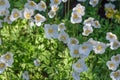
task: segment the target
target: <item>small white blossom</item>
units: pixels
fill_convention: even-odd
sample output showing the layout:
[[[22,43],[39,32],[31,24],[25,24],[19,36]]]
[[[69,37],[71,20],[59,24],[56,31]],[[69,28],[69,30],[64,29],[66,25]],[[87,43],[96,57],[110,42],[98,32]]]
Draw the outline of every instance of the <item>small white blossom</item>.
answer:
[[[25,7],[24,12],[23,14],[25,19],[30,19],[31,17],[32,15],[33,17],[34,11],[31,9],[26,8]]]
[[[8,0],[0,0],[0,10],[3,10],[4,8],[4,10],[9,8],[10,6],[10,4]]]
[[[118,71],[112,72],[110,74],[110,78],[111,76],[112,80],[120,80],[120,70],[116,70]]]
[[[38,3],[37,8],[37,10],[41,11],[45,11],[47,7],[46,3],[44,1],[40,1],[40,3]]]
[[[6,68],[6,63],[2,61],[0,61],[0,74],[4,72]]]
[[[115,41],[111,41],[110,44],[110,49],[114,50],[119,48],[120,46],[120,42],[117,40],[113,40]]]
[[[53,25],[47,24],[45,24],[44,29],[45,33],[45,37],[49,39],[54,38],[58,38],[58,25],[54,24]]]
[[[7,52],[7,53],[1,56],[1,61],[3,61],[7,64],[5,65],[11,67],[14,61],[13,54],[11,52]]]
[[[37,4],[33,1],[28,0],[27,4],[26,2],[24,6],[24,7],[30,9],[37,10]]]
[[[58,40],[63,42],[65,43],[68,43],[69,39],[69,36],[66,32],[62,31],[59,33]]]
[[[84,59],[79,59],[77,62],[72,65],[73,70],[76,72],[80,73],[87,70],[87,67],[84,61]]]
[[[75,24],[76,23],[81,23],[82,21],[82,17],[80,15],[79,16],[77,12],[72,12],[71,17],[71,23]]]
[[[29,75],[28,71],[24,71],[24,73],[22,75],[23,79],[26,80],[31,80],[29,79]]]
[[[57,5],[58,6],[61,2],[61,0],[50,0],[51,4],[50,2],[50,5]]]
[[[80,16],[84,16],[85,14],[85,7],[80,4],[77,4],[76,7],[73,8],[73,12],[78,12],[76,13]]]
[[[22,12],[21,11],[17,9],[13,9],[10,16],[10,20],[13,21],[17,20],[18,18],[22,17]]]
[[[80,73],[74,71],[73,73],[72,71],[72,76],[74,80],[80,80]]]
[[[114,71],[118,68],[119,64],[113,61],[107,61],[107,63],[106,64],[109,69],[110,70]]]
[[[40,66],[40,60],[39,59],[35,59],[34,62],[35,67],[36,66]]]
[[[90,0],[89,4],[93,6],[91,7],[95,7],[99,2],[99,0]]]
[[[58,26],[58,31],[62,31],[66,30],[66,27],[64,23],[60,23]]]
[[[83,24],[86,25],[92,25],[92,24],[94,20],[94,18],[90,17],[88,19],[84,20]]]
[[[63,3],[64,1],[64,3],[68,1],[66,0],[62,0]]]
[[[93,28],[89,25],[85,25],[83,28],[83,32],[82,35],[87,36],[93,32]]]
[[[111,32],[107,32],[106,36],[107,37],[105,38],[111,42],[115,40],[117,40],[117,36]]]
[[[76,58],[74,57],[79,57],[80,56],[79,53],[79,47],[81,46],[77,45],[71,45],[70,49],[70,53],[71,57]]]
[[[54,17],[56,14],[56,12],[51,10],[50,9],[50,13],[49,11],[48,14],[49,18],[54,18]]]
[[[116,54],[118,55],[114,55],[111,57],[111,61],[113,61],[119,64],[120,64],[120,54]]]
[[[97,21],[93,21],[92,26],[95,28],[100,28],[101,26],[99,22],[100,21],[95,20]]]
[[[46,18],[40,14],[38,13],[33,17],[35,18],[35,22],[37,26],[41,26],[42,23],[46,21]]]
[[[106,48],[107,48],[107,45],[105,43],[101,42],[97,42],[96,45],[93,46],[93,49],[96,54],[103,54],[104,53]]]

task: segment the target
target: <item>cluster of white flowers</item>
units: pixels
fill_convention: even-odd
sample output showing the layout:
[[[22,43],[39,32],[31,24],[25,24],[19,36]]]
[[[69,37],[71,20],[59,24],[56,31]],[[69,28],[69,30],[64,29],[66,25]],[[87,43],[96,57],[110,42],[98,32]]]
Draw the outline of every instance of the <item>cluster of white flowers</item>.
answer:
[[[40,13],[34,14],[35,9],[36,10],[41,11],[45,11],[47,7],[45,2],[44,1],[40,1],[37,5],[34,1],[28,0],[27,1],[27,3],[25,3],[24,8],[23,10],[15,9],[17,8],[12,9],[11,14],[10,13],[8,9],[10,6],[9,2],[6,0],[1,0],[0,4],[1,2],[2,4],[0,6],[0,16],[5,16],[3,20],[0,20],[0,27],[2,27],[2,23],[1,25],[2,22],[7,22],[8,24],[12,24],[12,22],[17,20],[18,18],[27,19],[29,22],[30,26],[33,26],[35,24],[38,26],[42,25],[40,24],[46,21],[46,18],[42,15]],[[5,8],[2,8],[3,7]]]
[[[83,25],[84,23],[83,29],[83,33],[81,33],[85,36],[87,36],[93,32],[93,28],[100,28],[101,26],[98,20],[94,20],[94,18],[90,17],[88,19],[84,20],[84,21]]]
[[[85,14],[85,7],[80,4],[77,4],[75,8],[74,6],[72,13],[71,14],[71,23],[75,24],[76,23],[81,23],[82,21],[82,16],[86,15]]]
[[[4,72],[7,67],[11,67],[14,61],[13,56],[14,55],[10,52],[8,52],[0,57],[0,74]]]
[[[111,61],[107,61],[106,65],[108,66],[109,70],[112,70],[111,75],[110,73],[110,77],[113,79],[111,80],[120,80],[120,70],[117,70],[118,66],[119,68],[120,62],[120,54],[116,54],[118,55],[114,55],[111,57]]]
[[[114,14],[116,13],[115,6],[115,5],[110,2],[108,3],[107,3],[104,5],[105,9],[105,14],[107,18],[113,18]]]

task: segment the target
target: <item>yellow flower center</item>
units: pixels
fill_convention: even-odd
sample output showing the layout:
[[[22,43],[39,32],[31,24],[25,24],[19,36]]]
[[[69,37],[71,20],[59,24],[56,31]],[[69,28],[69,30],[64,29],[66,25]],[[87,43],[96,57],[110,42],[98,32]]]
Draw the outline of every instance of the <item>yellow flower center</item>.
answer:
[[[97,50],[102,50],[103,46],[102,45],[98,45],[97,48]]]
[[[78,8],[77,11],[79,13],[81,13],[81,8]]]
[[[115,56],[114,59],[115,61],[119,61],[120,59],[118,56]]]
[[[5,1],[4,0],[0,0],[0,5],[5,5]]]
[[[31,14],[30,16],[30,13],[26,13],[25,17],[26,15],[26,18],[30,18]]]
[[[43,2],[41,5],[42,8],[45,8],[46,6]]]
[[[82,46],[82,49],[85,50],[89,47],[86,46]]]
[[[83,66],[79,63],[77,63],[76,66],[77,68],[81,68]]]
[[[0,68],[4,68],[5,67],[5,63],[0,63]]]
[[[9,54],[7,54],[3,57],[7,60],[10,60],[11,59],[11,55]]]
[[[71,44],[76,44],[78,42],[76,40],[72,39],[71,42]]]
[[[74,54],[79,54],[79,51],[75,49],[74,52]]]
[[[114,48],[115,47],[119,46],[119,43],[115,42],[113,44]]]
[[[35,6],[35,3],[32,1],[31,0],[29,4],[32,6]]]
[[[57,4],[59,3],[59,0],[54,0],[54,3]]]
[[[89,34],[91,31],[92,30],[87,30],[89,29],[85,30],[85,34]]]
[[[41,19],[41,17],[37,15],[35,16],[37,17],[35,17],[37,21],[40,21]]]
[[[78,17],[77,13],[76,15],[75,13],[73,16],[74,19],[77,19]]]
[[[48,33],[51,34],[55,31],[52,29],[48,29]]]
[[[118,72],[116,72],[113,74],[115,78],[119,77],[120,75],[120,73]]]
[[[16,12],[13,14],[14,18],[18,17],[20,15]]]
[[[59,38],[62,40],[66,40],[66,35],[65,37],[64,35]]]
[[[113,63],[110,63],[109,65],[111,68],[115,66]]]

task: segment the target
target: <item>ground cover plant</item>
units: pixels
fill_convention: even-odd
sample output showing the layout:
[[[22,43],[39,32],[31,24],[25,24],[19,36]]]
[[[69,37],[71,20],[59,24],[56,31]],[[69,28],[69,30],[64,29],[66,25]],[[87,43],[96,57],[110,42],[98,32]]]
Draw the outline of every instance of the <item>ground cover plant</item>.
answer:
[[[120,0],[0,0],[0,80],[120,80],[120,26]]]

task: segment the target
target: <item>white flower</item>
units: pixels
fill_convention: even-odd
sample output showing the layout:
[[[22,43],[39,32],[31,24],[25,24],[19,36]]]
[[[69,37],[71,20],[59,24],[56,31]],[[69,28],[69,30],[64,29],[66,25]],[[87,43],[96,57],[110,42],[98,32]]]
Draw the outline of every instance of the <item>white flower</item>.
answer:
[[[89,25],[85,25],[83,28],[83,32],[82,35],[87,36],[93,32],[93,28]]]
[[[37,26],[41,26],[41,22],[42,23],[46,21],[46,18],[40,14],[38,13],[33,17],[35,18],[35,22]]]
[[[33,17],[34,11],[31,9],[26,8],[25,7],[24,12],[23,14],[25,19],[30,19],[31,17],[32,15]]]
[[[0,10],[7,9],[10,7],[9,1],[7,0],[0,0]]]
[[[80,4],[77,4],[76,7],[73,8],[73,12],[77,12],[78,15],[81,16],[85,15],[85,7]]]
[[[41,11],[45,11],[47,7],[45,2],[44,1],[40,1],[40,3],[38,3],[37,8],[37,10]]]
[[[22,73],[22,76],[24,80],[31,80],[29,79],[29,75],[28,71],[24,71],[24,73]]]
[[[56,14],[56,12],[55,12],[51,10],[50,9],[50,13],[49,11],[48,14],[49,18],[54,18],[54,17]]]
[[[111,57],[111,61],[113,61],[119,64],[120,64],[120,54],[116,54],[118,55],[114,55]]]
[[[59,33],[58,39],[59,41],[63,41],[64,43],[68,43],[69,37],[69,36],[66,32],[62,31]]]
[[[76,38],[71,37],[70,39],[69,37],[68,43],[68,45],[67,43],[69,50],[72,45],[76,45],[80,43],[79,42]]]
[[[1,56],[1,61],[3,61],[7,64],[5,65],[11,67],[14,61],[13,56],[14,55],[10,52],[7,52],[7,53]]]
[[[93,49],[92,45],[87,42],[84,42],[84,43],[80,45],[79,50],[80,56],[82,57],[86,57],[91,53],[89,52]]]
[[[113,61],[107,61],[107,63],[106,64],[109,69],[110,70],[114,71],[118,68],[119,64]]]
[[[105,43],[101,42],[97,42],[96,45],[93,46],[93,49],[96,54],[103,54],[104,53],[106,48],[107,48],[107,45]]]
[[[95,7],[99,2],[99,0],[90,0],[89,4],[93,6],[91,7]]]
[[[76,56],[78,58],[80,56],[79,53],[79,47],[81,46],[77,45],[71,45],[70,49],[70,53],[71,57],[75,58]]]
[[[76,23],[81,23],[82,21],[82,17],[80,15],[79,16],[77,12],[72,12],[71,17],[71,23],[75,24]]]
[[[111,32],[107,32],[106,39],[110,41],[111,42],[115,40],[117,40],[117,36]]]
[[[57,5],[52,5],[51,8],[52,11],[57,12],[59,8]]]
[[[72,71],[72,76],[74,80],[80,80],[80,73],[74,71],[73,73]]]
[[[9,14],[9,10],[7,9],[3,9],[1,10],[0,11],[0,16],[8,16]]]
[[[76,72],[80,73],[87,70],[87,67],[84,61],[84,59],[79,59],[77,62],[72,65],[73,70]]]
[[[94,18],[90,17],[88,19],[84,20],[83,24],[86,25],[92,25],[92,24],[94,20]]]
[[[13,21],[17,20],[18,18],[22,17],[22,12],[21,11],[17,9],[13,9],[10,16],[10,20]]]
[[[4,72],[6,68],[6,63],[1,61],[0,62],[0,74]]]
[[[79,2],[85,2],[87,0],[76,0]]]
[[[105,10],[111,9],[115,9],[115,5],[111,3],[106,3],[104,7],[105,7]]]
[[[54,24],[53,25],[47,24],[45,24],[44,29],[45,33],[45,37],[49,39],[54,38],[58,38],[58,25]]]
[[[68,1],[66,0],[62,0],[63,3],[64,1],[64,3]]]
[[[61,0],[50,0],[51,4],[50,2],[50,5],[59,5],[61,2]]]
[[[110,74],[110,78],[111,76],[112,80],[120,80],[120,70],[116,70],[118,71],[112,72]]]
[[[39,59],[35,59],[34,62],[35,67],[36,66],[40,66],[40,60]]]
[[[58,31],[62,31],[66,30],[66,27],[64,23],[60,23],[58,26]]]
[[[119,48],[120,46],[120,42],[117,40],[113,40],[115,41],[111,41],[110,44],[110,49],[114,50]]]
[[[33,1],[28,0],[27,4],[26,2],[24,6],[26,8],[27,8],[35,10],[37,9],[37,4]]]
[[[95,28],[100,28],[101,26],[99,22],[100,21],[95,20],[97,21],[93,21],[92,26]]]

